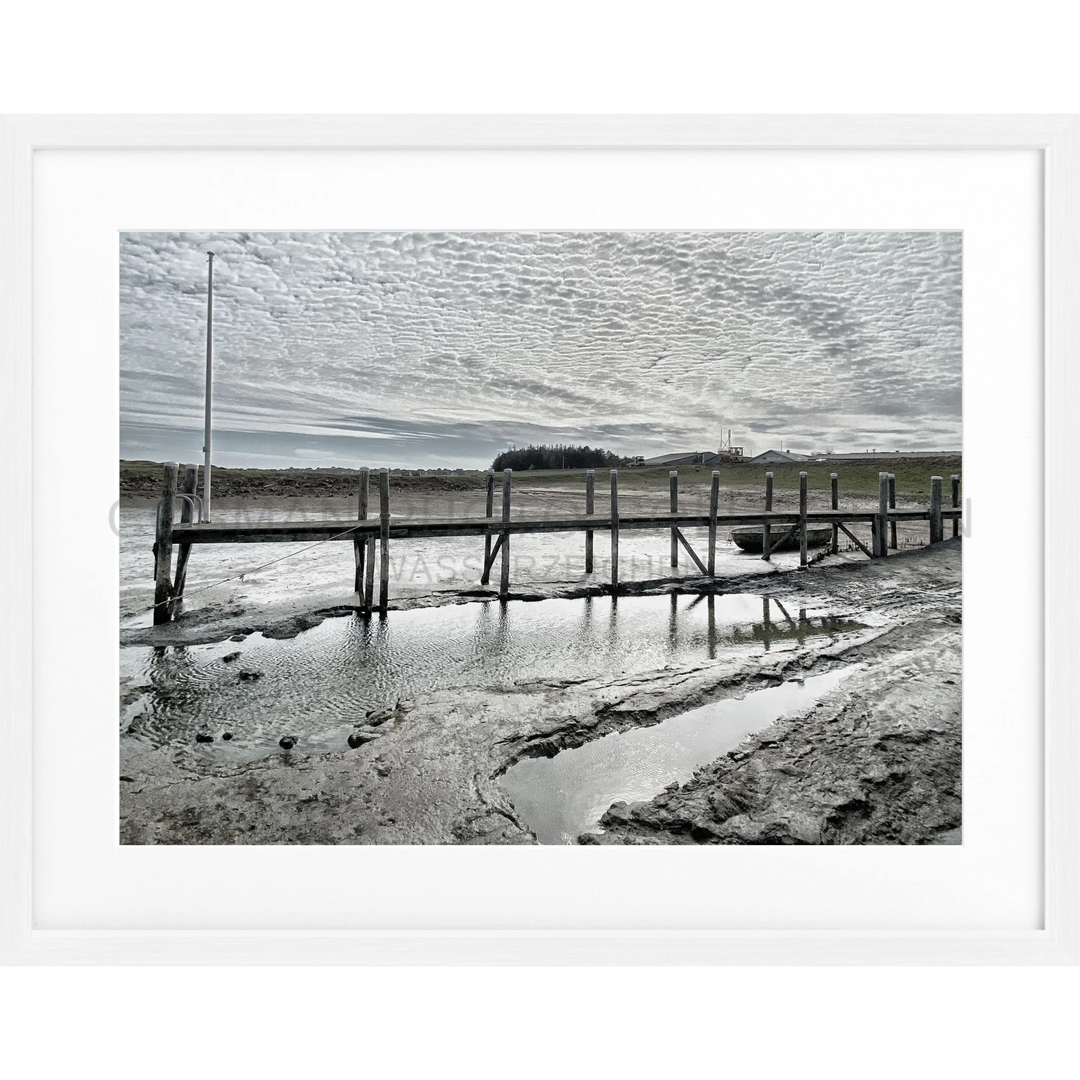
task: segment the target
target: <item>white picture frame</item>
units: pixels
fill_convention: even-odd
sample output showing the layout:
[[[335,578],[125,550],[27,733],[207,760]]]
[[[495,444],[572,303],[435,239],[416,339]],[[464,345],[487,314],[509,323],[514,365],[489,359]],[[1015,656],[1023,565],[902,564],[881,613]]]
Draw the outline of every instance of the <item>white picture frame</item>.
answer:
[[[387,930],[236,929],[50,928],[35,922],[34,877],[34,659],[32,648],[34,541],[31,528],[0,529],[0,572],[5,600],[0,627],[0,668],[5,709],[0,774],[4,816],[0,822],[0,956],[6,964],[179,963],[535,964],[908,963],[1075,964],[1080,958],[1080,694],[1073,664],[1080,651],[1080,590],[1077,577],[1080,498],[1074,442],[1080,366],[1080,118],[1047,116],[874,117],[690,116],[460,116],[34,117],[7,117],[0,125],[0,347],[4,383],[0,443],[6,508],[30,508],[34,498],[31,421],[34,386],[34,154],[57,149],[105,152],[176,149],[324,151],[330,149],[516,150],[627,149],[665,154],[688,150],[987,150],[1033,150],[1042,156],[1044,273],[1043,455],[1044,507],[1055,514],[1053,535],[1044,529],[1044,681],[1041,705],[1043,732],[1043,926],[1037,930],[845,931],[752,931],[671,925],[646,930],[469,928],[449,930],[418,924]]]

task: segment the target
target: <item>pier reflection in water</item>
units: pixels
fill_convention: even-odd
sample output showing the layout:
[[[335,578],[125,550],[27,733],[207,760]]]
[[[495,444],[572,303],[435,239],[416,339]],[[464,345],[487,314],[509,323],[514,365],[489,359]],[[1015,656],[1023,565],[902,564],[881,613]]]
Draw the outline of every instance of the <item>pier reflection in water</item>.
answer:
[[[122,739],[143,745],[178,741],[192,744],[199,732],[215,738],[198,749],[211,758],[251,759],[275,752],[282,734],[298,735],[304,749],[343,749],[347,735],[368,710],[433,690],[504,685],[515,682],[567,680],[635,673],[715,659],[730,650],[796,648],[813,635],[835,634],[860,624],[834,616],[805,598],[795,617],[781,601],[748,594],[693,596],[676,594],[657,596],[594,597],[501,604],[489,601],[393,612],[384,618],[337,617],[286,641],[253,634],[244,641],[163,649],[122,648],[120,672],[131,699],[121,716]]]
[[[793,642],[800,646],[810,637],[822,634],[832,634],[860,626],[857,622],[811,609],[809,614],[805,603],[799,607],[796,621],[781,601],[767,597],[760,597],[760,619],[740,624],[731,620],[731,611],[722,603],[736,598],[726,596],[702,595],[695,598],[682,610],[678,603],[686,598],[672,594],[669,621],[669,638],[674,648],[678,646],[681,629],[685,624],[685,614],[704,604],[707,615],[706,639],[709,659],[716,659],[717,648],[734,644],[759,642],[767,652],[776,642]]]

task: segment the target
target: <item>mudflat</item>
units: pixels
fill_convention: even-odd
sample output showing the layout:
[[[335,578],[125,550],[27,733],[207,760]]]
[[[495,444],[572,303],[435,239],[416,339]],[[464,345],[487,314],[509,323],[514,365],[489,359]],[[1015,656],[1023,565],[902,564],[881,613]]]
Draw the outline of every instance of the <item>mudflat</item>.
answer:
[[[853,664],[860,667],[805,713],[785,717],[650,801],[612,806],[582,843],[949,843],[959,838],[961,763],[961,540],[950,541],[872,562],[852,561],[742,580],[737,589],[797,602],[800,596],[825,597],[855,621],[865,612],[865,625],[781,651],[736,650],[723,658],[625,675],[548,679],[425,693],[363,718],[342,750],[314,754],[297,745],[252,762],[214,763],[201,758],[192,747],[168,743],[124,758],[120,783],[120,834],[123,844],[536,843],[536,839],[499,782],[505,771],[523,758],[552,755],[613,732],[654,724],[691,708]],[[668,582],[655,591],[730,592],[731,581]]]

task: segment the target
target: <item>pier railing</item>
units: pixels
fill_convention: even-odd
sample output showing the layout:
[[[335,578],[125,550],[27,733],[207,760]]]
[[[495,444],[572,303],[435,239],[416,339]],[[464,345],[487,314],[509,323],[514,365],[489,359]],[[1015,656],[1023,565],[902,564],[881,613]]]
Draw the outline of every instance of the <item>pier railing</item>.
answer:
[[[927,522],[931,545],[944,539],[944,522],[951,519],[954,538],[960,528],[959,475],[952,476],[952,508],[942,507],[942,477],[932,476],[930,502],[927,508],[897,510],[894,474],[879,473],[879,506],[874,510],[840,509],[838,474],[831,474],[830,510],[810,511],[807,472],[801,472],[798,510],[778,511],[773,508],[773,473],[766,472],[763,509],[720,514],[720,471],[713,471],[707,512],[679,510],[678,470],[669,472],[669,511],[621,513],[618,496],[618,470],[610,470],[610,510],[606,513],[595,513],[595,470],[586,471],[583,514],[567,513],[516,519],[511,518],[512,470],[503,471],[500,515],[494,516],[495,474],[487,473],[485,516],[473,518],[391,518],[388,469],[378,469],[378,517],[370,516],[371,469],[360,469],[357,519],[251,524],[192,522],[199,466],[186,464],[182,486],[178,487],[179,465],[170,462],[164,466],[164,485],[156,519],[154,623],[166,623],[176,614],[183,599],[188,560],[194,544],[352,541],[354,550],[354,588],[364,613],[375,611],[374,582],[378,542],[379,585],[378,612],[386,613],[389,596],[390,541],[426,538],[484,537],[484,560],[480,584],[487,585],[496,559],[501,560],[498,596],[505,601],[510,593],[510,543],[512,534],[584,532],[584,573],[593,574],[593,544],[597,530],[610,533],[610,592],[619,593],[619,540],[621,531],[667,531],[670,535],[670,566],[677,569],[682,548],[703,576],[714,577],[717,530],[728,527],[761,527],[764,560],[792,541],[799,544],[800,568],[808,565],[808,529],[816,524],[833,527],[829,553],[838,553],[840,532],[871,559],[883,558],[897,546],[897,522]],[[702,559],[684,534],[686,529],[707,529],[707,558]],[[853,524],[870,525],[871,543],[869,549],[850,529]],[[174,521],[177,498],[182,502],[180,522]],[[178,548],[174,573],[172,548]]]

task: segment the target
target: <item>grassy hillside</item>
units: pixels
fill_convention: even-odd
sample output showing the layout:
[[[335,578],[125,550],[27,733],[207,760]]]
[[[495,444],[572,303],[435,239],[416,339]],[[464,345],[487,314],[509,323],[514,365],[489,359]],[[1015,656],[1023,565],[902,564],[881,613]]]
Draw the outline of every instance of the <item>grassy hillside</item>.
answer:
[[[356,474],[309,470],[231,469],[213,466],[213,495],[218,498],[260,496],[355,497],[357,489]],[[144,461],[121,461],[119,468],[120,492],[122,496],[158,497],[162,490],[163,463]],[[423,477],[413,476],[391,476],[391,488],[395,490],[452,491],[484,489],[486,476],[477,472]],[[377,491],[377,478],[372,476],[373,489]]]
[[[215,467],[213,473],[214,494],[219,498],[257,496],[304,496],[355,497],[356,474],[299,470],[230,469]],[[800,469],[806,468],[810,489],[829,490],[831,472],[838,472],[841,493],[874,494],[878,491],[878,474],[884,463],[860,461],[825,465],[775,464],[768,466],[729,463],[720,467],[722,485],[764,486],[765,471],[772,471],[776,490],[798,489]],[[963,472],[961,455],[945,455],[931,459],[906,459],[901,455],[886,463],[896,477],[897,495],[929,496],[931,475],[942,475],[947,500],[951,475]],[[483,471],[431,476],[391,475],[391,489],[399,491],[431,492],[483,490],[486,480]],[[162,464],[145,461],[121,461],[120,466],[120,491],[123,496],[156,497],[161,491]],[[585,470],[531,470],[515,473],[515,485],[552,488],[584,485]],[[669,468],[624,468],[619,470],[619,490],[667,490]],[[678,469],[681,487],[709,487],[713,466],[683,466]],[[597,470],[596,485],[598,499],[609,484],[605,470]]]

